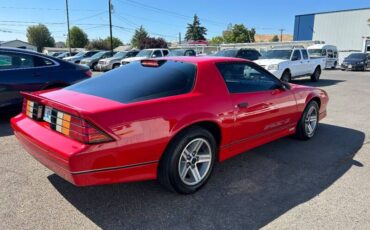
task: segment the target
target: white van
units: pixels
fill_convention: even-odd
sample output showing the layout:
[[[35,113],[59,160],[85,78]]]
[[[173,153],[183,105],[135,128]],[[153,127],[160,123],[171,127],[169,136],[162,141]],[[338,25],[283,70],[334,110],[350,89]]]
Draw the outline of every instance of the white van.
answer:
[[[333,45],[320,44],[316,44],[307,48],[309,54],[311,59],[318,58],[324,58],[325,60],[325,68],[330,68],[334,69],[338,64],[338,52],[337,47]]]

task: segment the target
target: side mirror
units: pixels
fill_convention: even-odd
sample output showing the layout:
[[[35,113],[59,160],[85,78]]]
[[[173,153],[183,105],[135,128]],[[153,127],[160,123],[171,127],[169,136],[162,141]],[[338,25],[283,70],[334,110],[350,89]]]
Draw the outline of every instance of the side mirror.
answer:
[[[286,82],[282,81],[281,82],[280,88],[283,90],[290,90],[291,88],[290,84]]]

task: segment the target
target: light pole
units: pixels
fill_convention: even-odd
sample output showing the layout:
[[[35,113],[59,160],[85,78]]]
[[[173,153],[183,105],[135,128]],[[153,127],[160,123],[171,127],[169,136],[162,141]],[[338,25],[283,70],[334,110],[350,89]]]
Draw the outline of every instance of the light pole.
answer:
[[[69,53],[71,56],[71,45],[70,32],[69,17],[69,11],[68,4],[68,0],[64,1],[66,2],[66,8],[67,22],[67,26],[68,32],[67,37],[68,35],[68,41]]]

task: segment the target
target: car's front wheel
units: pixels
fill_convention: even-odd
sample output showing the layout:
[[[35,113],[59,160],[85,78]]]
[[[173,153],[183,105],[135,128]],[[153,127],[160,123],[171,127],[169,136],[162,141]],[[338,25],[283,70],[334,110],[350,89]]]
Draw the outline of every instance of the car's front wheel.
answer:
[[[304,111],[297,125],[296,130],[296,135],[295,135],[298,139],[305,140],[311,139],[315,134],[318,126],[319,116],[319,107],[317,102],[316,101],[313,101],[309,102]]]
[[[207,130],[199,127],[191,127],[178,135],[169,145],[160,162],[158,170],[158,178],[160,183],[166,188],[170,190],[185,194],[194,193],[206,183],[210,176],[215,162],[217,147],[215,139],[211,133]]]

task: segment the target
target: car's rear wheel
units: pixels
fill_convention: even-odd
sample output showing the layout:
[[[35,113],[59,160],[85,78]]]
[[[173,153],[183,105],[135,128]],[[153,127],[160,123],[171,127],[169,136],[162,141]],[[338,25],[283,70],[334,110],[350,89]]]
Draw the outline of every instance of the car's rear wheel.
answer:
[[[305,140],[311,139],[315,134],[318,127],[319,115],[319,107],[317,102],[315,101],[311,101],[306,107],[302,115],[300,120],[297,125],[296,130],[296,135],[295,135],[298,139]]]
[[[170,190],[185,194],[194,193],[206,183],[210,176],[215,162],[217,147],[215,139],[211,133],[207,130],[199,127],[191,127],[178,135],[169,145],[160,162],[158,170],[158,178],[160,183],[166,188]]]
[[[291,82],[291,74],[289,70],[285,70],[282,75],[281,80],[285,82]]]
[[[311,80],[312,82],[316,82],[319,81],[321,73],[321,69],[320,67],[316,67],[315,71],[314,72],[311,76]]]
[[[116,68],[120,67],[120,64],[114,64],[112,68],[112,69],[116,69]]]

